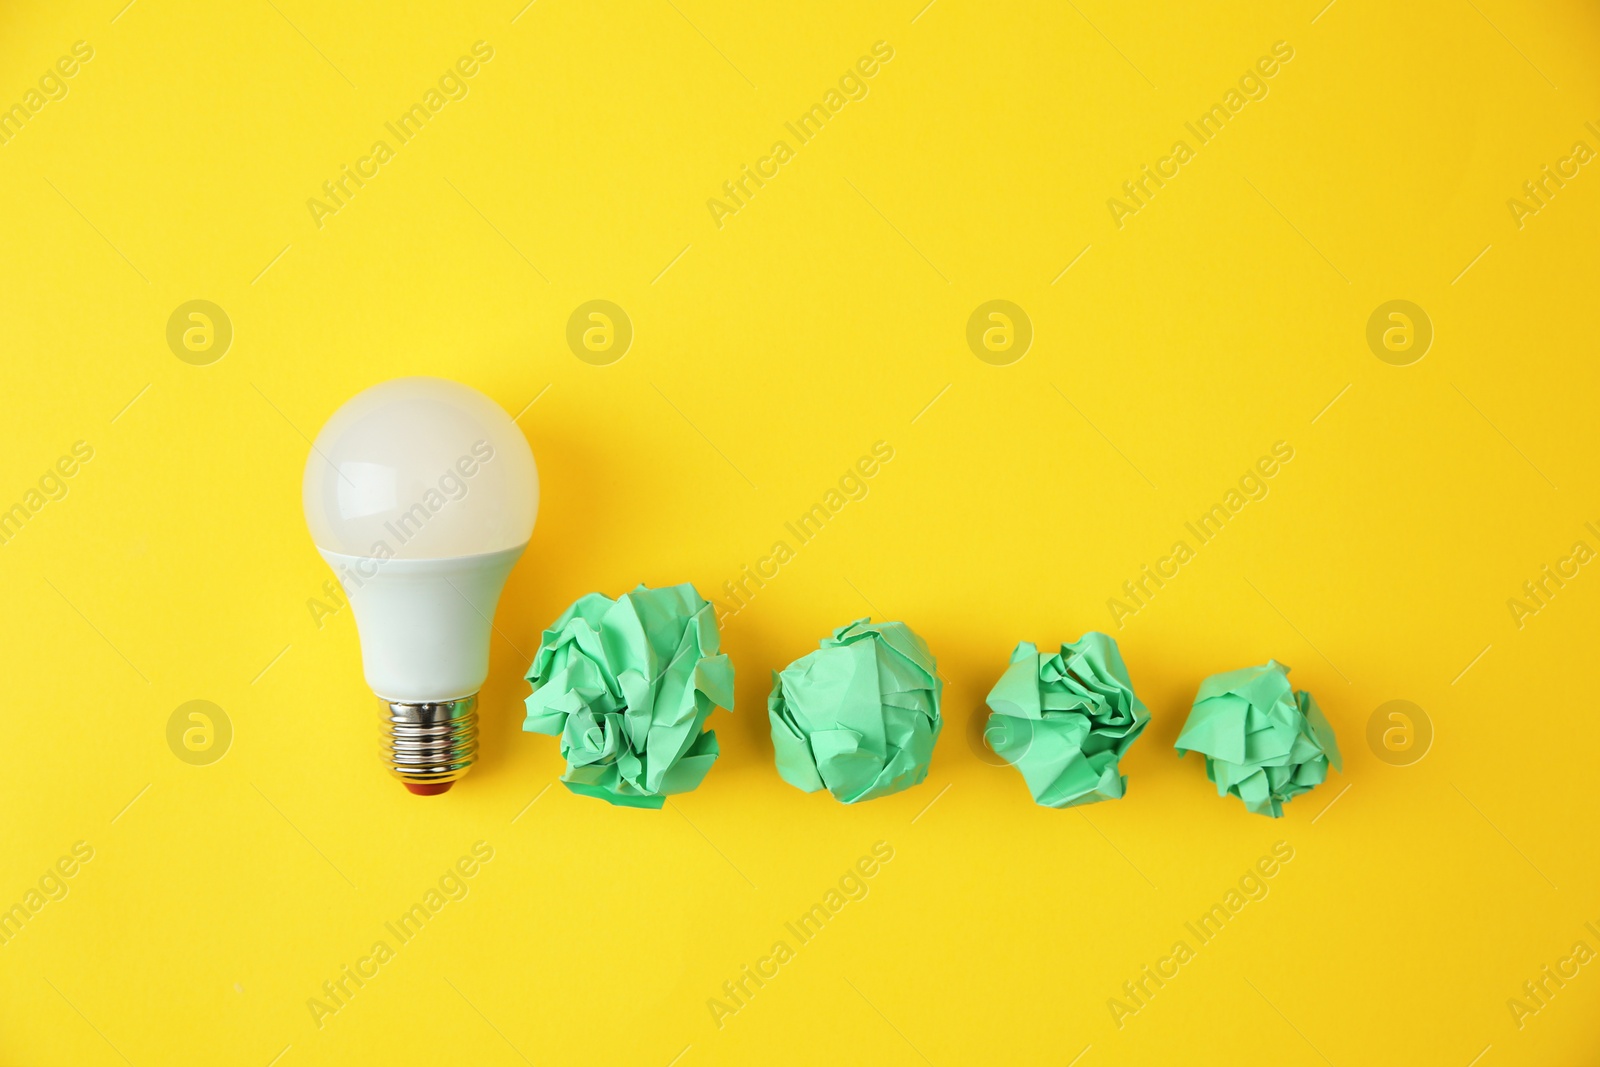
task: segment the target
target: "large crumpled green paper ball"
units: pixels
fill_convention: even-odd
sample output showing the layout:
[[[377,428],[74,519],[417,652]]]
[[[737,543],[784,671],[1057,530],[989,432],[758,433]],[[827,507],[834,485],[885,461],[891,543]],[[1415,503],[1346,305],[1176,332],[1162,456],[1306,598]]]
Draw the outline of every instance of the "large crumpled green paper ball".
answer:
[[[1063,808],[1124,796],[1127,778],[1120,773],[1119,761],[1150,721],[1149,712],[1134,692],[1116,642],[1104,633],[1092,632],[1054,653],[1042,653],[1030,642],[1020,642],[1012,654],[1010,665],[986,698],[991,711],[984,737],[994,753],[1018,768],[1038,805]]]
[[[942,687],[934,660],[925,643],[901,622],[874,623],[862,618],[837,630],[815,650],[775,674],[768,705],[778,771],[785,781],[809,793],[826,787],[838,801],[853,803],[899,792],[923,781],[942,722],[939,709]]]
[[[573,791],[624,806],[660,809],[668,795],[696,789],[720,753],[714,732],[700,729],[716,706],[733,709],[733,668],[727,656],[721,654],[713,607],[688,583],[668,588],[650,589],[643,585],[615,600],[595,592],[579,599],[546,631],[526,677],[535,689],[526,700],[525,730],[559,736],[567,768],[561,780]]]
[[[1333,731],[1309,692],[1293,690],[1287,678],[1289,668],[1275,661],[1263,665],[1214,675],[1201,682],[1193,707],[1175,745],[1181,756],[1195,750],[1205,754],[1208,777],[1216,784],[1219,795],[1236,795],[1254,813],[1281,818],[1283,803],[1323,782],[1330,764],[1342,772],[1342,761]]]

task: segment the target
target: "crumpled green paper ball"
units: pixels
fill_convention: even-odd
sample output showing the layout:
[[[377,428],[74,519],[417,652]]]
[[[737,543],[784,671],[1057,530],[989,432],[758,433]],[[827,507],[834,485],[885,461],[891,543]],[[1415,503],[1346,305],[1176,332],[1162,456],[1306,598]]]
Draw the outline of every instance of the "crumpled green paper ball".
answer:
[[[1181,756],[1193,750],[1205,754],[1208,777],[1216,784],[1219,794],[1239,796],[1250,812],[1281,818],[1283,803],[1323,782],[1330,764],[1342,772],[1342,761],[1333,731],[1309,692],[1293,690],[1287,676],[1290,668],[1271,660],[1265,665],[1212,675],[1201,683],[1193,707],[1175,745]]]
[[[984,737],[992,750],[1019,770],[1038,805],[1063,808],[1123,797],[1128,779],[1120,773],[1119,762],[1150,721],[1149,712],[1134,692],[1116,642],[1104,633],[1092,632],[1054,653],[1042,653],[1030,642],[1020,642],[1012,653],[1010,665],[986,698],[991,711]]]
[[[774,675],[768,706],[778,771],[784,780],[809,793],[825,787],[841,802],[853,803],[899,792],[923,781],[943,722],[939,711],[942,688],[934,659],[923,640],[901,622],[874,623],[862,618],[838,629],[815,650]]]
[[[526,677],[535,689],[526,700],[525,730],[559,736],[567,768],[561,780],[574,792],[630,807],[661,808],[667,796],[697,788],[720,753],[714,731],[700,732],[705,720],[718,705],[732,710],[734,669],[727,656],[720,654],[714,608],[689,584],[652,590],[643,585],[615,600],[596,592],[578,599],[546,632]]]

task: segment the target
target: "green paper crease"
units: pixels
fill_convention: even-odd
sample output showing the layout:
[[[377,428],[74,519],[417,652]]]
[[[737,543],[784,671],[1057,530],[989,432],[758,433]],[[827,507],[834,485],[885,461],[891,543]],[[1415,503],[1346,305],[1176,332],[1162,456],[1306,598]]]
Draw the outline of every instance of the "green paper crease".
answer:
[[[1061,809],[1124,796],[1128,777],[1120,773],[1119,762],[1150,721],[1150,713],[1134,692],[1116,642],[1104,633],[1092,632],[1052,653],[1041,653],[1033,643],[1020,642],[1013,651],[1009,667],[986,698],[991,712],[984,735],[991,750],[1018,769],[1037,804]]]
[[[1201,682],[1193,707],[1175,745],[1181,756],[1195,750],[1205,755],[1207,775],[1221,794],[1239,797],[1249,811],[1276,818],[1283,815],[1283,804],[1323,782],[1329,765],[1342,772],[1342,762],[1333,730],[1309,692],[1293,690],[1288,680],[1289,668],[1274,660],[1264,665],[1214,675]]]
[[[923,782],[942,723],[940,704],[942,688],[934,659],[923,640],[901,622],[874,623],[861,618],[834,631],[817,649],[774,674],[768,705],[777,769],[784,780],[809,793],[826,787],[839,802],[854,803],[902,791]]]
[[[734,669],[727,656],[720,654],[714,608],[689,584],[653,590],[642,585],[614,600],[596,592],[578,599],[542,636],[540,646],[526,676],[534,691],[527,697],[524,730],[559,736],[561,754],[568,764],[562,780],[572,792],[603,799],[615,805],[659,809],[667,796],[697,788],[720,753],[714,731],[701,732],[705,720],[718,705],[732,710]]]

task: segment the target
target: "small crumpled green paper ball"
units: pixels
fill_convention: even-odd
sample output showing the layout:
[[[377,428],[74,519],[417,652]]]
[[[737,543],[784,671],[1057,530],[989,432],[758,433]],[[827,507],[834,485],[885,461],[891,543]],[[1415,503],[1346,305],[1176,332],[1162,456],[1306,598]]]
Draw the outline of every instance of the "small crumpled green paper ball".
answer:
[[[1175,745],[1180,755],[1196,750],[1205,754],[1208,777],[1216,784],[1219,795],[1236,795],[1254,813],[1281,818],[1283,803],[1323,782],[1330,764],[1342,772],[1342,761],[1333,731],[1309,692],[1293,690],[1287,678],[1289,668],[1274,660],[1264,665],[1214,675],[1201,682],[1193,707]]]
[[[732,710],[734,692],[732,663],[720,651],[713,607],[689,584],[652,590],[643,585],[615,600],[596,592],[578,599],[546,632],[526,677],[535,689],[526,700],[525,730],[559,736],[567,768],[561,780],[574,792],[603,799],[615,805],[660,809],[668,795],[696,789],[720,753],[714,731],[700,732],[705,720],[718,705]]]
[[[942,722],[939,709],[942,687],[934,660],[925,643],[902,622],[873,623],[862,618],[835,631],[815,650],[774,675],[768,706],[778,771],[785,781],[809,793],[825,787],[841,802],[854,803],[898,792],[924,781]]]
[[[1116,642],[1104,633],[1092,632],[1054,653],[1042,653],[1030,642],[1021,642],[1012,653],[1010,665],[986,698],[991,711],[984,738],[995,753],[1018,768],[1038,805],[1063,808],[1124,796],[1127,778],[1120,773],[1119,762],[1150,721],[1149,712],[1134,692]]]

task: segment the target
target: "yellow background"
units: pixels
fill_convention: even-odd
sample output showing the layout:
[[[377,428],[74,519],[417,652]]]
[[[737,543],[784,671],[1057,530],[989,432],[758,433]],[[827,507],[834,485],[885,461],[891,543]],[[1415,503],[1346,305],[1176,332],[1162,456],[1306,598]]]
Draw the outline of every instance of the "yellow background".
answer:
[[[1590,963],[1519,1029],[1506,1002],[1600,925],[1592,665],[1600,583],[1591,563],[1519,630],[1506,602],[1600,523],[1593,342],[1600,179],[1592,162],[1520,230],[1505,202],[1600,123],[1596,12],[1575,0],[1526,9],[1500,0],[1215,5],[812,3],[782,10],[701,0],[318,4],[302,0],[8,3],[0,17],[0,102],[16,101],[79,39],[95,56],[0,152],[1,505],[10,506],[80,439],[95,456],[0,552],[6,712],[0,904],[15,902],[78,840],[96,854],[0,953],[0,1061],[19,1064],[710,1063],[1574,1063],[1599,1051],[1600,966]],[[377,724],[348,610],[316,626],[306,605],[327,578],[299,512],[306,439],[347,396],[408,373],[455,376],[519,414],[544,478],[541,519],[498,613],[480,763],[447,797],[410,797],[376,765]],[[714,597],[881,439],[896,458],[723,629],[737,672],[737,712],[712,717],[724,754],[702,787],[657,813],[618,809],[566,792],[555,740],[521,732],[522,673],[544,627],[579,594],[690,580]],[[906,620],[931,643],[947,681],[945,729],[922,787],[852,809],[788,787],[774,773],[764,703],[771,672],[866,613]],[[1125,761],[1129,796],[1081,811],[1046,811],[976,741],[983,698],[1018,639],[1056,642],[1110,628],[1155,719]],[[1339,735],[1347,767],[1272,823],[1223,798],[1171,748],[1200,678],[1273,656],[1317,696]],[[1270,487],[1119,630],[1105,605],[1278,440],[1296,450]],[[478,840],[496,850],[469,888],[319,1030],[306,1004]],[[305,205],[479,39],[496,50],[469,86],[320,230]],[[746,207],[717,228],[705,203],[881,39],[895,57]],[[1296,851],[1269,887],[1119,1030],[1106,1006],[1280,839]],[[1282,39],[1295,58],[1120,230],[1105,204]],[[707,1005],[880,840],[895,859],[721,1029]],[[1391,298],[1419,303],[1436,329],[1427,357],[1406,368],[1380,363],[1364,341],[1368,315]],[[626,308],[637,336],[620,363],[588,366],[564,342],[572,309],[600,297]],[[967,316],[996,297],[1025,308],[1036,338],[1020,363],[987,366],[965,344]],[[236,336],[219,363],[189,366],[166,346],[168,315],[197,297],[224,307]],[[167,749],[167,718],[192,698],[225,708],[235,739],[220,763],[190,767]],[[1366,744],[1368,717],[1391,698],[1419,704],[1437,734],[1421,763],[1388,766]]]

